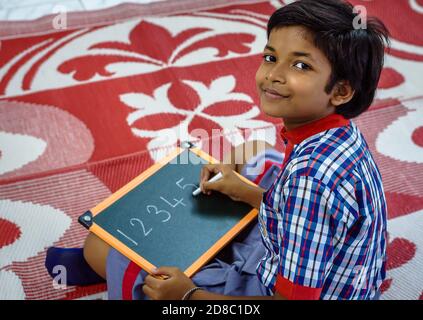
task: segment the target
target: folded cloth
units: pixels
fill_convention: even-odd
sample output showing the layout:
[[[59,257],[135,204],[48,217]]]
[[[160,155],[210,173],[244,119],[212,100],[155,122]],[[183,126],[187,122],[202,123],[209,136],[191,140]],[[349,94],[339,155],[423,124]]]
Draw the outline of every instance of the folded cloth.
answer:
[[[282,163],[284,159],[284,154],[274,149],[269,148],[249,159],[249,161],[242,167],[241,175],[254,182],[264,189],[268,189],[275,180],[276,180],[277,176],[281,169]]]

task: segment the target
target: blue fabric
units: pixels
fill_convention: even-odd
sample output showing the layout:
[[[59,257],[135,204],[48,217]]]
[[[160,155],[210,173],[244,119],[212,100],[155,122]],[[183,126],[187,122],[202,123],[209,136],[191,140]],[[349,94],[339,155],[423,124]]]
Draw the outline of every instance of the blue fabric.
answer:
[[[46,269],[52,278],[53,278],[59,274],[54,272],[56,266],[61,266],[65,267],[66,273],[66,285],[76,285],[83,286],[104,283],[105,279],[96,274],[88,264],[83,255],[83,248],[66,248],[52,247],[47,250],[45,264]]]

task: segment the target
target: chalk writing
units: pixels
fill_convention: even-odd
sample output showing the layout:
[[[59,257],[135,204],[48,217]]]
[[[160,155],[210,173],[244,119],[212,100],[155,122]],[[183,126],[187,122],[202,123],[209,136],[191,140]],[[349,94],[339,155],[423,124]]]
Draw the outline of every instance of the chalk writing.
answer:
[[[169,211],[162,209],[157,206],[149,203],[146,207],[146,212],[149,214],[153,214],[160,217],[162,223],[166,223],[172,219],[172,215]],[[138,227],[142,230],[141,234],[145,237],[149,236],[153,230],[153,227],[147,228],[143,221],[139,218],[131,218],[129,221],[132,227]],[[174,198],[170,201],[161,195],[159,198],[167,205],[172,208],[176,208],[177,206],[181,206],[186,207],[187,205],[182,198]],[[183,183],[184,179],[183,177],[176,182],[176,184],[180,189],[185,190],[186,188],[190,188],[197,189],[198,187],[197,185],[190,183]],[[129,241],[136,246],[138,246],[138,242],[133,239],[120,229],[116,231]]]

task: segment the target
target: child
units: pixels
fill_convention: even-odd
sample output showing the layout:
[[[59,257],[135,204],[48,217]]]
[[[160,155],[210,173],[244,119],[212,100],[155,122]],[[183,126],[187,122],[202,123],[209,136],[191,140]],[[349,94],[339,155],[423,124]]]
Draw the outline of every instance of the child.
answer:
[[[233,172],[234,166],[221,164],[204,166],[201,175],[201,188],[204,193],[221,192],[238,201],[244,201],[260,209],[258,227],[252,226],[211,263],[196,274],[191,280],[176,268],[162,266],[154,273],[169,277],[165,280],[148,275],[113,249],[109,250],[99,239],[91,235],[86,244],[85,257],[91,267],[108,280],[109,298],[144,298],[143,294],[152,299],[374,299],[378,296],[381,284],[385,277],[386,245],[386,203],[380,174],[362,134],[350,119],[364,112],[372,103],[383,64],[384,40],[388,41],[388,32],[383,23],[374,18],[367,19],[367,29],[354,29],[353,22],[356,17],[351,4],[338,0],[299,0],[275,11],[268,22],[268,42],[264,49],[263,59],[255,77],[262,110],[268,115],[283,119],[284,127],[280,133],[286,145],[284,157],[271,148],[260,151],[241,168],[241,172],[265,188],[252,187],[241,181]],[[281,170],[276,164],[262,176],[248,176],[248,169],[270,158],[279,159]],[[216,182],[205,182],[216,172],[222,172],[223,178]]]

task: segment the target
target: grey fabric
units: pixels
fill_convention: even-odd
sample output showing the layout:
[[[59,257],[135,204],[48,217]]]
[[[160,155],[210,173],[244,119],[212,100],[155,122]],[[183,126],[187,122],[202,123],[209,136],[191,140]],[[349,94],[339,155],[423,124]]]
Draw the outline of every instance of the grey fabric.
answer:
[[[202,287],[211,292],[228,295],[241,296],[270,295],[271,291],[266,288],[259,280],[256,274],[256,268],[259,260],[264,257],[265,251],[261,238],[257,223],[255,223],[242,233],[209,264],[202,268],[193,278],[194,283],[198,286]]]

